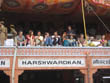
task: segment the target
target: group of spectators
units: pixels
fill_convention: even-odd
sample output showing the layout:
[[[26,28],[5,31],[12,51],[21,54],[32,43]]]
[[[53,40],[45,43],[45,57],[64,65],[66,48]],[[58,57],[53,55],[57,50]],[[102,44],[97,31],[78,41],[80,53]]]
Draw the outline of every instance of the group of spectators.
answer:
[[[53,34],[54,35],[50,35],[49,32],[45,32],[44,37],[39,30],[37,33],[37,35],[34,35],[34,31],[33,30],[29,30],[29,33],[28,34],[24,36],[23,31],[16,32],[18,31],[15,30],[15,26],[11,24],[10,27],[10,34],[9,34],[7,29],[4,25],[4,22],[2,21],[0,21],[0,46],[15,46],[13,45],[18,46],[65,46],[80,47],[93,47],[93,46],[97,47],[101,47],[110,46],[110,40],[107,40],[105,36],[106,35],[97,35],[96,37],[87,35],[88,36],[84,37],[84,34],[80,34],[79,37],[77,36],[75,32],[70,25],[69,27],[68,25],[68,30],[61,35],[60,36],[56,30]]]

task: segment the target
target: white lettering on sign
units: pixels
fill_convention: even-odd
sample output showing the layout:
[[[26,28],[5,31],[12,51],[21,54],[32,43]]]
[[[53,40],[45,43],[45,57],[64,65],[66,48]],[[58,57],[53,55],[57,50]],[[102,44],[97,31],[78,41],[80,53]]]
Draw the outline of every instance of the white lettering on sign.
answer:
[[[10,59],[0,59],[0,68],[3,67],[10,67]]]
[[[107,59],[92,59],[92,62],[93,66],[110,66],[110,58],[105,58]]]
[[[33,59],[18,59],[18,67],[85,67],[85,59],[83,58],[77,59],[73,58],[69,59],[55,59],[57,58],[53,59],[49,58],[41,59],[35,59],[31,58]]]

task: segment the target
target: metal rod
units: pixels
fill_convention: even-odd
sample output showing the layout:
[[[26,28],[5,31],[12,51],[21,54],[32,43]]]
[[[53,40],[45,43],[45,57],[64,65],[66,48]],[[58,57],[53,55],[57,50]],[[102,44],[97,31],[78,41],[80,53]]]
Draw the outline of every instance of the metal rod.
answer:
[[[14,83],[15,77],[15,69],[16,59],[17,51],[17,47],[15,47],[14,56],[13,55],[13,60],[12,73],[12,83]]]
[[[86,26],[85,18],[84,5],[84,0],[81,0],[82,6],[82,14],[83,18],[84,30],[85,38],[87,41],[87,37]]]

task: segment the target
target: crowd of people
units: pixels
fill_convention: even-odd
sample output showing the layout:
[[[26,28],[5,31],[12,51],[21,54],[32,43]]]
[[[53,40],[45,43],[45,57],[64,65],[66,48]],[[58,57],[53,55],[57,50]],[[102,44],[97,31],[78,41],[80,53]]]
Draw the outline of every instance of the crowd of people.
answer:
[[[91,36],[87,35],[85,38],[84,34],[80,34],[79,37],[72,28],[71,26],[66,27],[69,29],[65,32],[64,31],[62,35],[60,35],[59,36],[58,31],[55,31],[52,36],[51,34],[50,36],[49,32],[45,32],[45,33],[43,36],[42,34],[39,30],[37,33],[37,35],[34,35],[34,31],[33,30],[29,30],[29,33],[25,35],[24,35],[22,30],[21,29],[18,33],[15,29],[15,26],[11,24],[10,27],[10,34],[9,34],[7,29],[4,25],[4,22],[2,21],[0,21],[0,46],[64,46],[79,47],[103,47],[110,46],[110,40],[108,39],[106,39],[106,35],[97,35],[94,37],[95,36]]]

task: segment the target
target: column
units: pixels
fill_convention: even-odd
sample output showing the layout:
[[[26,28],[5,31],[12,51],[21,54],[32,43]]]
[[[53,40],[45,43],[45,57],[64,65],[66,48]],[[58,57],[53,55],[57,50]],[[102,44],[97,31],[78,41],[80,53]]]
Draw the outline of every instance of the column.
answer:
[[[90,83],[93,83],[93,73],[94,75],[97,71],[97,69],[91,69],[89,73],[89,76],[90,78],[89,77]]]
[[[16,70],[15,72],[14,83],[18,83],[19,79],[19,75],[20,75],[25,71],[23,70]]]
[[[81,73],[84,74],[84,83],[88,83],[88,75],[87,70],[80,70]]]
[[[10,76],[10,83],[12,83],[12,78],[14,81],[14,83],[18,83],[19,75],[20,75],[25,71],[21,70],[17,70],[16,72],[15,70],[15,75],[13,79],[12,76],[12,72],[10,71],[4,71],[5,74],[9,76]]]
[[[4,73],[10,77],[10,83],[11,83],[11,78],[12,80],[11,75],[11,71],[9,70],[5,70]]]

